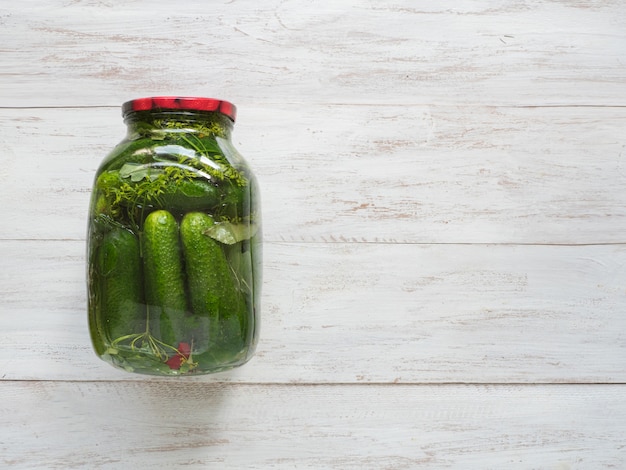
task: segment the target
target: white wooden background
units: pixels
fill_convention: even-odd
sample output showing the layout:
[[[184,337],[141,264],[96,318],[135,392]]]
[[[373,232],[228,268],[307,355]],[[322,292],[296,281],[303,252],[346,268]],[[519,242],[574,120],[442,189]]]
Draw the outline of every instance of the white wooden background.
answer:
[[[626,3],[621,0],[429,1],[391,0],[238,0],[222,1],[24,0],[0,5],[0,395],[0,467],[46,469],[198,468],[311,469],[626,469]],[[263,192],[265,251],[262,334],[256,358],[238,370],[211,376],[168,380],[127,374],[111,368],[93,355],[87,333],[84,253],[87,208],[93,176],[101,159],[125,133],[118,106],[130,98],[164,94],[212,96],[232,100],[240,109],[233,139],[257,173]]]

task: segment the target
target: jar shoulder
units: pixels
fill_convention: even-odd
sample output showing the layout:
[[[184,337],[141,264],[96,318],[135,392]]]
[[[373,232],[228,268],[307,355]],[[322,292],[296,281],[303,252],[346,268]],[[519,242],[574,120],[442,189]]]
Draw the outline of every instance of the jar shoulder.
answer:
[[[136,164],[157,165],[163,167],[170,165],[188,165],[214,173],[223,173],[225,178],[233,179],[243,178],[253,178],[248,163],[232,143],[230,139],[218,136],[207,136],[195,133],[176,133],[159,139],[137,135],[124,138],[103,159],[98,170],[98,174],[110,170],[119,170],[127,164]]]

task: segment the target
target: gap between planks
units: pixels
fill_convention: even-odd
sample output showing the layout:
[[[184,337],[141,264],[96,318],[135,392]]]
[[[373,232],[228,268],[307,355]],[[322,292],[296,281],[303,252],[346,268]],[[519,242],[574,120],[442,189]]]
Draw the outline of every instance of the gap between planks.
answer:
[[[246,387],[277,387],[284,388],[291,387],[295,388],[314,387],[410,387],[420,388],[447,387],[467,387],[486,388],[490,387],[507,388],[525,388],[538,386],[545,387],[560,387],[579,386],[583,387],[606,386],[624,387],[626,382],[577,382],[573,381],[553,382],[542,381],[532,382],[462,382],[456,381],[434,382],[409,382],[403,381],[379,382],[246,382],[198,380],[204,378],[210,378],[210,375],[191,377],[154,377],[148,376],[144,379],[113,379],[91,380],[65,379],[8,379],[0,378],[0,387],[4,384],[44,383],[91,384],[107,383],[112,384],[160,384],[190,386],[210,386],[239,388]]]
[[[283,245],[293,244],[298,245],[313,245],[317,244],[322,245],[326,244],[341,245],[361,244],[382,245],[432,246],[513,246],[564,247],[621,246],[626,245],[626,241],[618,242],[578,243],[560,243],[556,242],[552,243],[524,242],[417,242],[388,239],[382,239],[366,240],[362,239],[328,236],[330,237],[323,237],[319,240],[291,239],[270,240],[266,239],[262,240],[264,244]],[[80,238],[47,238],[43,239],[31,238],[0,238],[0,242],[79,242],[86,243],[86,239]]]
[[[512,109],[570,108],[612,108],[619,109],[626,108],[626,104],[617,104],[613,105],[599,104],[537,104],[515,105],[480,103],[461,103],[455,104],[418,102],[414,103],[399,102],[377,103],[326,102],[260,102],[256,103],[246,102],[251,106],[275,106],[279,107],[290,106],[300,106],[304,107],[319,106],[374,107],[436,107],[443,108],[448,107],[489,108]],[[46,110],[96,109],[115,109],[120,108],[122,103],[115,105],[68,105],[62,106],[58,105],[42,106],[0,106],[0,110],[35,110],[39,109]]]

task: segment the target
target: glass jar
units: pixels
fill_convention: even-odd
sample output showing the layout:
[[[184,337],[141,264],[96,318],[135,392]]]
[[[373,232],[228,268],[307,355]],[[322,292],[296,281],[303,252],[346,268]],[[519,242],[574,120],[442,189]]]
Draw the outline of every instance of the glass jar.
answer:
[[[122,111],[128,134],[102,162],[96,173],[89,214],[87,258],[88,262],[88,305],[90,334],[95,351],[100,358],[126,371],[156,375],[207,374],[243,365],[253,354],[258,338],[261,273],[261,220],[257,182],[246,162],[232,145],[231,134],[237,109],[229,102],[207,98],[173,97],[154,97],[134,100],[123,104]]]

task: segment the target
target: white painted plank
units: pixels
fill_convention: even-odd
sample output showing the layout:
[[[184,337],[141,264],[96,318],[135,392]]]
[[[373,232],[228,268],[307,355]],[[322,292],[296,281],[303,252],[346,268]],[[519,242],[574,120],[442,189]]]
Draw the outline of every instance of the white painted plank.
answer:
[[[340,0],[322,5],[301,0],[239,1],[219,2],[187,1],[183,10],[167,2],[74,1],[20,2],[19,8],[6,5],[0,8],[0,37],[3,65],[0,75],[0,106],[47,106],[114,105],[126,99],[145,94],[216,94],[238,101],[318,103],[410,103],[563,105],[567,104],[626,105],[626,29],[626,5],[620,1],[570,2],[535,1],[521,5],[505,0],[483,2],[459,0],[453,2]]]
[[[260,106],[243,104],[233,140],[255,170],[261,182],[265,237],[273,241],[329,241],[435,243],[613,243],[626,241],[626,171],[623,130],[626,126],[626,108],[528,108],[432,106],[313,106],[305,108],[297,105]],[[0,239],[84,239],[91,181],[100,162],[126,132],[117,108],[0,110],[0,126],[10,130],[0,137],[4,157],[0,170],[0,201],[4,202]]]
[[[325,4],[296,0],[206,2],[189,0],[181,10],[170,2],[98,0],[31,0],[0,6],[0,200],[3,217],[0,232],[0,466],[12,468],[336,468],[591,469],[626,467],[624,436],[626,365],[626,273],[626,208],[623,129],[626,122],[626,3],[617,0],[528,2],[454,0],[450,2],[341,0]],[[124,134],[118,107],[126,99],[153,94],[215,95],[235,101],[241,112],[234,139],[261,179],[266,236],[262,334],[257,358],[237,371],[185,380],[145,378],[117,371],[97,359],[89,346],[85,307],[84,231],[91,180],[101,158]],[[478,386],[446,385],[454,382],[510,384]]]
[[[52,469],[85,468],[95,469],[144,468],[329,469],[437,469],[452,468],[475,469],[530,469],[562,470],[623,468],[626,463],[622,426],[626,416],[623,386],[347,386],[339,385],[319,386],[194,384],[170,381],[157,383],[128,383],[0,382],[0,408],[4,422],[0,434],[0,462],[15,469]]]
[[[333,244],[268,243],[265,247],[265,275],[260,346],[255,360],[236,371],[196,379],[203,381],[282,383],[359,383],[363,382],[404,383],[467,382],[471,383],[596,382],[613,383],[626,382],[626,270],[626,246],[536,246]],[[5,262],[0,274],[1,309],[0,322],[0,379],[130,380],[143,377],[117,371],[95,357],[90,346],[86,322],[84,243],[79,241],[1,241],[0,256]]]

